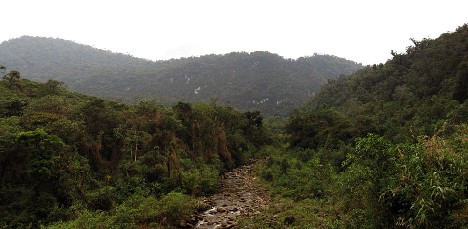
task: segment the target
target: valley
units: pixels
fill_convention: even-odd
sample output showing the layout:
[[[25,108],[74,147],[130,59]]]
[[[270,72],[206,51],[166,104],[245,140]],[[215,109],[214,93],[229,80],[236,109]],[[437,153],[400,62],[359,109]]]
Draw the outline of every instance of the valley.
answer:
[[[334,56],[318,55],[291,60],[267,52],[233,53],[155,62],[112,53],[58,39],[26,37],[2,43],[0,51],[0,228],[61,228],[297,228],[467,228],[468,221],[468,23],[451,32],[445,33],[434,39],[410,40],[414,43],[401,53],[392,51],[392,58],[385,63],[364,66]]]

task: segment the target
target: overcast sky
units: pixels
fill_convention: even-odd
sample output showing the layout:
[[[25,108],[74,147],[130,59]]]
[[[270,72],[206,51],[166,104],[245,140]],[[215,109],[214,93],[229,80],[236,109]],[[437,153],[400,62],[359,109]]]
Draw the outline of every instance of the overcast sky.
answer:
[[[390,57],[390,50],[401,52],[412,42],[408,39],[436,38],[442,33],[454,30],[468,21],[468,0],[462,0],[328,0],[312,0],[306,1],[286,0],[282,1],[268,0],[133,0],[129,1],[109,0],[9,0],[1,2],[1,19],[0,42],[25,35],[61,38],[100,48],[153,60],[157,60],[211,54],[222,54],[234,51],[269,51],[288,58],[295,58],[312,55],[316,53],[324,53],[346,58],[366,65],[384,62]]]

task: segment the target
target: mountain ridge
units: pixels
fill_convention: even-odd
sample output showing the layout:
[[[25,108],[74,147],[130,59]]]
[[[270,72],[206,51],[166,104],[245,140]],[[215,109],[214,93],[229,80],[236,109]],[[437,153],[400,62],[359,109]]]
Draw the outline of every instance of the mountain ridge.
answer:
[[[322,84],[343,74],[350,74],[363,66],[358,63],[334,56],[316,54],[312,56],[295,59],[286,59],[276,54],[262,51],[252,52],[233,52],[225,54],[214,54],[161,61],[153,61],[113,52],[61,39],[25,36],[0,43],[0,56],[1,64],[10,68],[19,70],[24,78],[44,82],[50,79],[62,81],[72,89],[82,93],[125,102],[132,102],[144,99],[157,99],[163,103],[170,104],[180,100],[188,102],[215,101],[244,110],[259,110],[270,115],[284,115],[317,91]]]

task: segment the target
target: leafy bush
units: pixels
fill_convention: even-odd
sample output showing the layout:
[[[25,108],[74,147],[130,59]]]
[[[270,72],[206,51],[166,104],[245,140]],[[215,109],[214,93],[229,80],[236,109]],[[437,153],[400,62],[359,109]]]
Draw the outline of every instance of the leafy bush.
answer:
[[[367,225],[371,227],[407,227],[411,228],[430,227],[455,227],[466,226],[466,222],[459,219],[466,217],[467,199],[467,180],[468,149],[467,126],[459,126],[457,133],[446,140],[436,136],[422,139],[417,143],[411,144],[407,143],[395,145],[391,144],[382,137],[371,135],[356,140],[355,152],[348,155],[348,167],[346,171],[339,175],[339,191],[335,194],[340,200],[344,212],[350,216],[348,224],[353,225]]]
[[[194,161],[188,160],[183,161],[186,168],[182,171],[181,176],[182,188],[192,195],[204,195],[209,194],[214,192],[218,186],[219,175],[220,171],[220,166],[212,165],[205,164],[201,158]]]
[[[65,222],[59,222],[46,227],[50,229],[60,228],[69,229],[114,228],[142,228],[151,227],[156,228],[172,226],[177,226],[181,221],[185,221],[189,219],[190,215],[198,206],[196,201],[189,196],[181,193],[171,192],[159,199],[152,196],[145,197],[136,195],[130,197],[120,205],[117,206],[114,210],[109,212],[103,211],[95,211],[85,210],[79,214],[77,218],[73,220]]]
[[[120,228],[118,227],[114,227],[109,217],[108,213],[101,211],[92,211],[86,210],[80,214],[77,219],[71,221],[65,222],[58,222],[44,228],[53,229],[89,229],[94,228],[98,229],[111,228]]]
[[[396,212],[392,212],[396,218],[396,224],[401,226],[410,227],[448,227],[446,226],[456,227],[467,226],[467,222],[459,221],[460,217],[467,217],[466,210],[468,206],[468,188],[467,184],[468,180],[468,126],[465,125],[458,128],[456,134],[447,140],[434,136],[423,140],[419,143],[414,145],[402,144],[396,148],[399,153],[395,165],[399,173],[391,179],[387,193],[387,196],[391,196],[394,205],[397,199],[399,203],[406,203]]]
[[[467,227],[468,207],[468,172],[468,125],[453,126],[453,134],[445,137],[434,136],[420,138],[419,142],[394,144],[384,137],[374,134],[369,134],[365,137],[356,139],[354,148],[344,149],[347,155],[341,171],[335,173],[330,166],[323,166],[317,158],[323,149],[313,150],[290,150],[282,152],[278,149],[268,148],[270,156],[260,173],[277,198],[272,204],[293,202],[290,207],[282,208],[275,212],[268,212],[266,216],[269,220],[260,218],[258,223],[253,222],[253,228],[271,227],[270,222],[278,222],[274,215],[288,216],[293,215],[299,219],[293,227],[364,228],[461,228]],[[302,209],[316,209],[312,211],[322,212],[327,208],[331,209],[320,223],[317,217],[307,216],[317,214],[309,212],[305,215],[294,205],[301,206],[308,201],[311,205]],[[319,195],[322,190],[324,195]]]
[[[320,163],[319,159],[315,158],[310,159],[304,162],[295,157],[294,153],[282,154],[278,151],[272,150],[270,156],[263,171],[261,173],[262,178],[272,187],[274,192],[283,196],[293,198],[297,200],[308,198],[322,198],[327,189],[327,185],[331,183],[331,167]]]

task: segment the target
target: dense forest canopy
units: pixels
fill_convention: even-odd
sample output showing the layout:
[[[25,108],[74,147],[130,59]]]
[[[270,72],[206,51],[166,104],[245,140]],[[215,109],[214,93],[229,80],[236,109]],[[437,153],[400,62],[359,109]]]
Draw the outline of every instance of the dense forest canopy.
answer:
[[[263,120],[259,112],[241,112],[215,104],[190,104],[181,102],[171,108],[165,107],[150,101],[140,101],[132,106],[70,92],[55,80],[39,83],[23,79],[18,71],[8,71],[2,66],[3,78],[0,82],[0,210],[0,228],[37,228],[41,225],[78,218],[68,226],[73,228],[92,227],[80,224],[81,216],[87,220],[101,217],[106,228],[113,224],[128,228],[134,225],[153,225],[165,226],[176,225],[198,206],[188,194],[195,196],[214,192],[217,188],[218,177],[222,171],[229,169],[243,162],[269,140],[262,126]],[[152,212],[128,214],[127,210],[141,211],[151,206]],[[160,222],[164,218],[168,218],[167,222]]]
[[[420,135],[431,135],[451,125],[466,122],[468,115],[467,105],[468,91],[468,42],[467,38],[468,32],[466,25],[459,28],[453,33],[442,34],[437,40],[425,39],[418,41],[412,39],[414,46],[408,47],[406,53],[396,53],[392,52],[393,58],[386,63],[367,67],[350,76],[345,76],[331,80],[321,88],[315,97],[308,101],[306,105],[299,109],[293,117],[298,118],[303,114],[316,116],[324,112],[329,112],[330,114],[323,116],[339,118],[347,128],[340,128],[341,131],[346,130],[354,137],[363,136],[370,132],[383,134],[397,142],[407,140]],[[305,128],[304,124],[301,120],[300,125]]]
[[[290,149],[288,154],[278,154],[271,159],[263,175],[284,197],[295,193],[299,206],[319,196],[321,200],[327,199],[327,207],[336,211],[329,211],[328,223],[338,227],[381,228],[466,228],[468,220],[468,87],[468,25],[464,24],[452,33],[443,34],[437,39],[412,40],[414,45],[407,48],[405,53],[392,52],[393,58],[385,63],[366,67],[351,75],[328,81],[314,97],[292,114],[286,128],[289,138]],[[305,171],[322,175],[313,177],[312,181],[292,182],[294,174],[300,174]],[[306,208],[317,208],[317,204]],[[303,185],[312,183],[315,187]]]
[[[157,99],[166,104],[175,105],[177,101],[194,102],[217,100],[221,103],[243,110],[257,110],[270,115],[285,115],[316,92],[322,84],[343,74],[351,74],[363,66],[345,59],[327,55],[315,55],[294,60],[284,58],[268,52],[235,52],[223,55],[210,55],[155,62],[101,50],[69,41],[58,39],[34,37],[20,37],[0,44],[0,59],[5,66],[21,71],[23,78],[44,82],[51,79],[63,82],[70,88],[82,93],[125,102],[133,102],[143,99]]]
[[[41,83],[23,79],[24,72],[0,65],[0,104],[0,228],[182,228],[193,213],[208,208],[196,198],[217,192],[220,174],[256,157],[265,159],[255,165],[255,170],[272,197],[268,207],[259,214],[241,218],[239,227],[270,228],[467,228],[468,221],[468,23],[451,33],[446,33],[435,39],[412,40],[414,44],[403,53],[392,52],[393,58],[382,64],[365,67],[348,76],[328,77],[341,70],[332,68],[329,63],[343,60],[332,56],[316,56],[291,61],[266,52],[234,53],[155,62],[89,49],[108,57],[93,59],[86,68],[76,67],[74,71],[83,73],[84,78],[58,78]],[[144,100],[131,104],[115,102],[70,91],[61,82],[95,83],[95,90],[115,90],[103,87],[108,80],[114,87],[135,87],[132,83],[158,78],[150,84],[139,84],[142,98],[155,85],[189,85],[193,82],[203,82],[211,86],[190,88],[189,94],[201,95],[213,85],[224,84],[235,89],[237,98],[241,98],[242,90],[272,90],[283,93],[284,85],[300,94],[316,86],[304,85],[315,70],[327,83],[289,116],[264,119],[259,111],[240,111],[221,105],[214,99],[209,103],[188,103],[182,91],[178,99],[185,100],[170,106],[164,106],[151,100]],[[46,61],[38,73],[63,71],[62,64]],[[50,39],[26,38],[2,43],[2,48],[20,41],[49,43]],[[259,86],[265,78],[268,82],[264,88],[237,87],[236,80]],[[121,58],[122,66],[104,65],[107,58]],[[17,58],[30,75],[29,58]],[[215,72],[222,81],[214,82],[209,72]],[[116,77],[117,70],[134,77]],[[300,84],[294,86],[278,79],[284,78]],[[221,95],[229,90],[220,88],[212,92]],[[108,66],[109,73],[102,73],[99,66]],[[128,57],[136,62],[124,64]],[[26,55],[18,50],[19,57]]]

